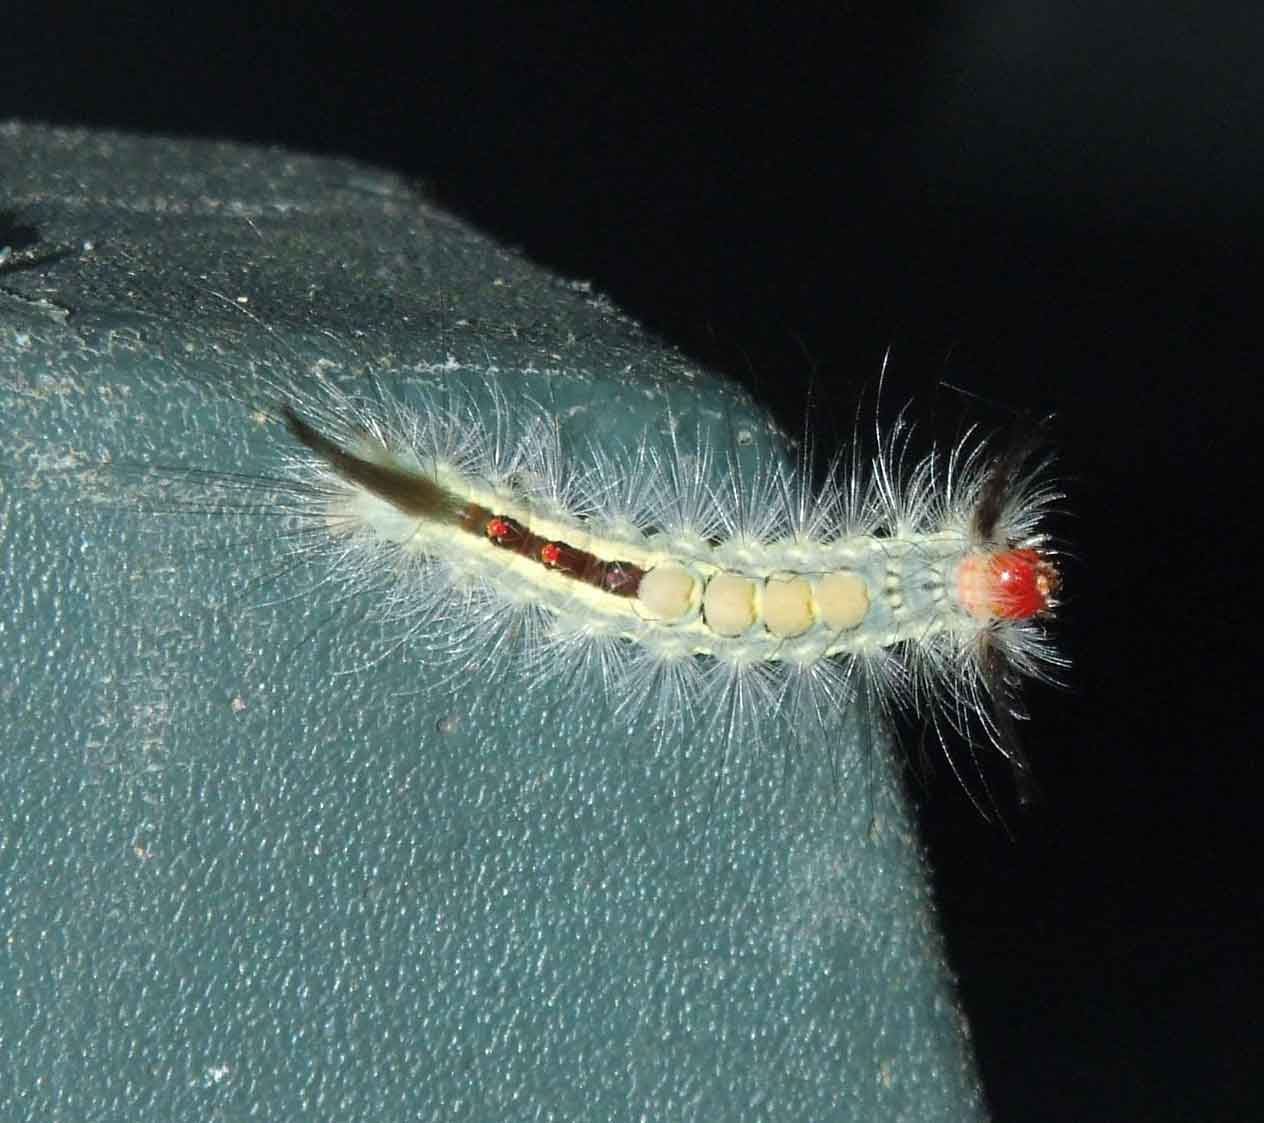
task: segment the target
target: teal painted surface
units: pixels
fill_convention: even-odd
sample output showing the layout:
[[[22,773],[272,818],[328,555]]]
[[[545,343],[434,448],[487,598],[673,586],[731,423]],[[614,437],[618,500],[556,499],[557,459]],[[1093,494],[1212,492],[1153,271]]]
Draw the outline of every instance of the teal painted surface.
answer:
[[[571,447],[628,442],[667,419],[741,441],[747,457],[776,443],[761,412],[725,382],[695,369],[582,288],[560,282],[414,200],[391,177],[352,165],[207,144],[180,144],[2,127],[0,165],[20,169],[8,203],[49,242],[79,251],[43,270],[0,272],[0,371],[3,611],[0,615],[0,791],[0,1024],[3,1034],[2,1119],[247,1119],[978,1119],[984,1114],[914,838],[896,794],[892,752],[852,715],[839,728],[837,785],[821,753],[775,743],[723,745],[712,736],[658,746],[582,679],[545,689],[466,678],[426,693],[427,652],[384,647],[355,602],[331,607],[304,573],[275,573],[283,545],[270,521],[167,514],[94,503],[112,484],[91,469],[106,459],[260,472],[272,462],[274,432],[253,426],[223,389],[247,392],[260,368],[298,378],[317,359],[353,379],[370,369],[404,400],[439,378],[492,384],[512,403],[530,397],[558,412]]]

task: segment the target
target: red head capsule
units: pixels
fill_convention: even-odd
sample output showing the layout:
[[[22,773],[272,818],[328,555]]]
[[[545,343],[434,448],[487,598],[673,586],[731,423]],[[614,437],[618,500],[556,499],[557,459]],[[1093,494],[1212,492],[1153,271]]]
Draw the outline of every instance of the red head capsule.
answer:
[[[973,552],[962,561],[957,571],[957,592],[961,605],[971,615],[980,619],[1027,619],[1048,610],[1059,585],[1059,574],[1052,560],[1033,547],[1003,550]]]

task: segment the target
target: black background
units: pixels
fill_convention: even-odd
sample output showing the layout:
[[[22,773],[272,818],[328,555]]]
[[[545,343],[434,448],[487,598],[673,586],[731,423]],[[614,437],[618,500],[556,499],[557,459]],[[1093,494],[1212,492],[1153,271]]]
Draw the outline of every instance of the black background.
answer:
[[[1073,516],[1057,528],[1074,552],[1060,632],[1074,665],[1069,691],[1034,690],[1028,742],[1045,799],[1032,815],[1009,814],[1014,837],[982,820],[942,765],[927,783],[924,823],[947,931],[996,1117],[1001,1120],[1206,1120],[1254,1117],[1262,1101],[1259,967],[1258,686],[1257,462],[1247,454],[1261,410],[1260,284],[1264,228],[1264,12],[1248,5],[991,3],[958,4],[950,16],[839,2],[824,15],[681,5],[616,13],[421,8],[398,20],[315,3],[163,16],[157,7],[10,6],[0,27],[0,116],[271,143],[367,158],[416,176],[447,205],[561,273],[585,278],[688,353],[746,383],[797,432],[807,411],[826,444],[850,427],[857,394],[871,391],[888,352],[887,401],[918,400],[929,430],[1050,413]]]

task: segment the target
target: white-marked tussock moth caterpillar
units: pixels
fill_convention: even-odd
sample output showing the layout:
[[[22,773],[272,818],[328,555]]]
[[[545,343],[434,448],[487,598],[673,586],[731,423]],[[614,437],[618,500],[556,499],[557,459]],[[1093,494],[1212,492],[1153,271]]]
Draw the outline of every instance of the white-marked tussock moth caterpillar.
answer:
[[[633,445],[566,447],[555,412],[529,398],[500,394],[489,380],[464,384],[455,372],[406,397],[383,385],[352,392],[317,369],[302,379],[267,380],[257,418],[275,422],[275,464],[263,475],[185,474],[180,509],[246,510],[282,516],[287,562],[316,567],[312,596],[333,603],[360,593],[389,632],[392,652],[422,664],[418,679],[432,686],[466,675],[492,683],[505,675],[599,679],[615,710],[660,738],[692,719],[754,742],[767,721],[785,721],[801,738],[821,740],[856,700],[888,715],[910,709],[968,739],[990,741],[1025,774],[1014,727],[1023,679],[1050,679],[1061,662],[1046,627],[1057,605],[1059,571],[1044,520],[1060,496],[1032,441],[1013,440],[993,446],[971,431],[950,449],[916,458],[910,450],[912,427],[902,416],[869,450],[838,459],[823,484],[812,482],[810,466],[764,455],[743,469],[707,436],[667,420],[666,435],[648,434]]]

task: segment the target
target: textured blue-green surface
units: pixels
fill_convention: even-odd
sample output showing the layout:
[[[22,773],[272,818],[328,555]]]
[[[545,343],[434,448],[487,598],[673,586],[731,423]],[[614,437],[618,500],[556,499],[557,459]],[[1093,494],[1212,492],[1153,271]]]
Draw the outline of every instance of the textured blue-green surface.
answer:
[[[837,784],[818,754],[777,743],[655,743],[582,679],[546,688],[465,680],[427,694],[427,653],[406,646],[388,653],[354,601],[333,611],[302,572],[272,576],[280,547],[268,522],[98,507],[104,459],[266,472],[273,439],[220,390],[248,386],[260,369],[298,379],[318,359],[350,378],[370,368],[403,399],[440,380],[492,383],[512,405],[530,395],[563,418],[566,441],[614,446],[675,420],[759,450],[774,439],[759,411],[729,385],[692,367],[582,287],[561,283],[417,201],[392,177],[350,164],[204,143],[170,143],[0,125],[8,207],[47,244],[76,251],[44,268],[0,270],[0,574],[0,722],[6,735],[0,762],[0,1118],[19,1120],[979,1119],[981,1098],[888,748],[851,721],[840,726]]]

